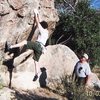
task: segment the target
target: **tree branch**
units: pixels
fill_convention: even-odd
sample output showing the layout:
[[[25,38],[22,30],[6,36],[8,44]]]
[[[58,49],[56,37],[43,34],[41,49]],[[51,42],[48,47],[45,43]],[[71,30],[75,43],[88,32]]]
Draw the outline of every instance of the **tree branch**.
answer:
[[[72,36],[71,34],[70,37],[66,40],[58,44],[65,44],[69,41]]]
[[[65,35],[61,35],[60,37],[56,42],[57,45],[59,41],[59,40]]]
[[[75,13],[75,8],[65,0],[63,0],[64,2],[70,6],[73,10]]]

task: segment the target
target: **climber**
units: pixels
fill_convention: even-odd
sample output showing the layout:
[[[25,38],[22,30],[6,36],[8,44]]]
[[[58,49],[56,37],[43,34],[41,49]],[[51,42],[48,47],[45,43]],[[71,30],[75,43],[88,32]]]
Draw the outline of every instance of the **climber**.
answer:
[[[91,72],[91,71],[88,61],[88,56],[85,52],[84,54],[80,59],[80,60],[76,65],[73,73],[77,74],[76,75],[77,80],[76,78],[77,87],[78,86],[82,86],[80,85],[87,86],[87,83],[89,79]]]
[[[34,19],[39,30],[39,32],[37,40],[34,42],[25,40],[17,44],[13,45],[10,46],[11,50],[13,48],[25,46],[26,48],[34,51],[34,56],[33,57],[35,65],[35,77],[34,82],[38,76],[37,75],[37,67],[36,69],[37,62],[38,62],[40,57],[43,52],[44,54],[45,49],[45,45],[48,38],[48,32],[49,34],[47,27],[48,29],[48,25],[46,21],[44,21],[40,22],[39,14],[37,10],[35,8],[34,11]]]

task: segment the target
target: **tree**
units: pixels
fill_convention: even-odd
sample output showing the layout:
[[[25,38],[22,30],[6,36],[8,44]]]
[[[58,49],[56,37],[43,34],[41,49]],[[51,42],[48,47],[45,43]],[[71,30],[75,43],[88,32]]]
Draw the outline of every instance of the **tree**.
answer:
[[[95,64],[100,65],[100,61],[99,63],[100,57],[100,13],[96,12],[96,10],[90,8],[89,6],[89,2],[83,1],[79,2],[78,3],[75,7],[75,11],[72,11],[74,12],[70,14],[62,13],[60,16],[60,20],[52,37],[52,39],[56,41],[55,44],[56,42],[59,43],[63,43],[68,46],[73,50],[74,50],[77,55],[82,54],[84,52],[86,52],[90,57],[92,63],[90,63],[94,66]],[[56,40],[60,39],[59,40],[59,41]],[[66,42],[61,42],[64,41]]]

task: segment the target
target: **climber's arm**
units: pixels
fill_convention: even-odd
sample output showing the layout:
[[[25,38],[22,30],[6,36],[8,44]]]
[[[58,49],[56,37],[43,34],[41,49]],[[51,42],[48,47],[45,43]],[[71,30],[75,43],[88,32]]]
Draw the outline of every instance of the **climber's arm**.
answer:
[[[34,10],[34,14],[35,14],[34,18],[36,22],[37,27],[39,28],[40,34],[43,34],[40,32],[43,32],[44,28],[42,27],[40,23],[40,19],[38,11],[35,9]]]
[[[40,22],[39,14],[37,9],[34,9],[34,16],[36,23],[37,26],[39,26]]]

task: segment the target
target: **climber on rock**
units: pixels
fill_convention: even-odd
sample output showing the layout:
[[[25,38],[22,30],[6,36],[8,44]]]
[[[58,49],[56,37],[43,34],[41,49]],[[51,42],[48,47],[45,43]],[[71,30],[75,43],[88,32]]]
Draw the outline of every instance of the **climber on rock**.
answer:
[[[48,28],[48,25],[46,21],[44,21],[40,22],[39,15],[38,11],[35,9],[34,10],[34,19],[39,30],[39,34],[37,40],[34,42],[25,40],[17,44],[13,45],[10,46],[10,49],[14,48],[19,47],[25,46],[26,48],[34,51],[34,56],[33,57],[35,64],[35,70],[36,74],[35,77],[37,77],[37,70],[36,65],[39,60],[40,57],[43,52],[44,54],[45,49],[45,45],[48,38],[48,34],[49,32],[47,28]]]

